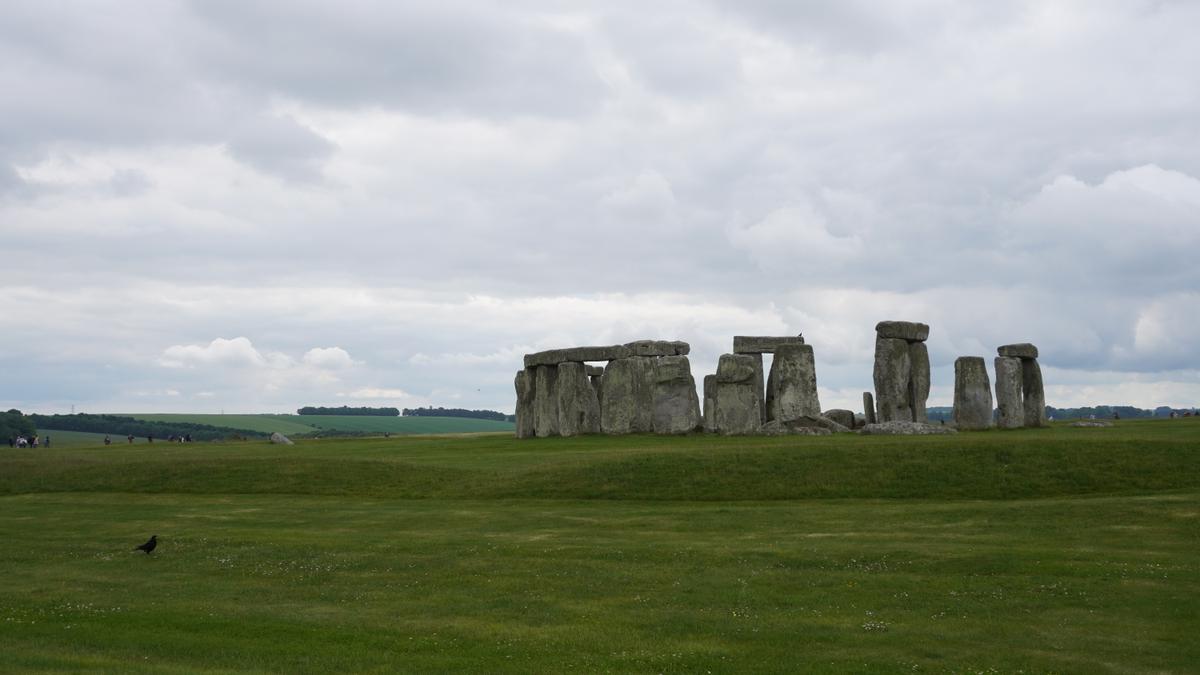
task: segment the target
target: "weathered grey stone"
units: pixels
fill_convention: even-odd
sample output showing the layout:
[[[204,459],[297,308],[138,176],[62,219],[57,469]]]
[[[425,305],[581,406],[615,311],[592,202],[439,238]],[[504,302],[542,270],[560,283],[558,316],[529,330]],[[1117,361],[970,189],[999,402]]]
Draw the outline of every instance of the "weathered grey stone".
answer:
[[[567,362],[557,365],[558,372],[555,385],[558,413],[558,431],[561,436],[573,436],[583,434],[597,433],[600,429],[600,409],[596,393],[588,379],[584,365],[576,362]]]
[[[604,371],[604,366],[589,365],[586,365],[586,374],[590,377],[598,377],[602,376]]]
[[[714,382],[713,401],[713,426],[717,432],[726,435],[744,435],[757,433],[762,425],[762,414],[761,392],[755,384],[754,356],[726,354],[720,357]]]
[[[852,428],[841,424],[836,421],[820,415],[803,415],[793,419],[781,422],[789,427],[808,427],[825,429],[833,433],[842,433],[852,431]]]
[[[955,429],[947,426],[916,422],[891,421],[865,425],[858,433],[869,435],[932,435],[957,433]]]
[[[613,345],[609,346],[589,346],[549,350],[525,355],[524,364],[526,368],[547,365],[554,365],[565,362],[586,362],[609,361],[628,356],[630,351],[623,345]]]
[[[765,401],[767,409],[767,419],[785,422],[804,415],[820,416],[820,407],[816,385],[815,362],[812,346],[804,344],[781,344],[775,353],[767,383]]]
[[[1024,414],[1024,426],[1029,427],[1040,427],[1046,425],[1044,384],[1040,367],[1036,359],[1022,359],[1022,391]]]
[[[832,409],[824,412],[821,416],[839,424],[850,430],[855,429],[855,415],[853,411],[842,409]]]
[[[765,400],[765,389],[764,366],[763,353],[744,355],[753,359],[753,366],[755,369],[754,386],[759,398],[759,408],[761,416],[760,423],[766,423],[767,411]]]
[[[1111,422],[1102,420],[1081,420],[1069,424],[1070,427],[1093,428],[1105,428],[1114,426]]]
[[[877,422],[874,398],[871,392],[863,392],[864,419],[866,424],[873,424]]]
[[[998,427],[1002,429],[1010,429],[1024,427],[1024,412],[1022,396],[1022,363],[1020,358],[1000,356],[994,359],[994,364],[996,377],[995,388],[998,413]]]
[[[555,390],[558,369],[557,365],[540,365],[535,368],[534,389],[533,418],[534,432],[537,437],[546,437],[558,435],[558,399]]]
[[[982,430],[990,428],[992,424],[992,401],[991,386],[983,357],[965,356],[955,360],[955,382],[953,415],[958,430]]]
[[[664,356],[687,355],[690,351],[690,346],[687,342],[677,341],[640,340],[623,345],[629,356],[652,356],[659,357]]]
[[[602,398],[602,375],[594,376],[589,377],[590,383],[596,393],[598,403],[599,403],[602,409],[603,405]]]
[[[909,393],[909,402],[912,413],[912,420],[916,422],[924,422],[928,420],[926,406],[930,388],[930,365],[927,346],[924,342],[913,342],[909,344],[910,368]]]
[[[783,344],[804,344],[804,339],[802,335],[795,336],[734,336],[733,341],[733,352],[737,354],[752,354],[773,353]]]
[[[796,426],[776,420],[772,420],[761,426],[759,434],[767,436],[800,435],[817,436],[831,435],[833,432],[828,429],[819,427],[814,427]]]
[[[653,370],[654,378],[652,426],[655,433],[664,434],[680,434],[693,432],[701,423],[699,401],[688,358],[684,356],[667,356],[657,359]]]
[[[997,351],[999,356],[1006,357],[1029,358],[1034,359],[1038,358],[1038,350],[1036,346],[1030,343],[1018,343],[1000,346]]]
[[[284,435],[278,432],[273,432],[270,437],[270,442],[274,444],[294,445],[294,442]]]
[[[875,327],[878,337],[898,339],[909,341],[924,341],[928,338],[929,326],[923,323],[902,321],[880,321]]]
[[[515,434],[517,438],[528,438],[535,435],[533,410],[534,400],[534,383],[535,377],[534,373],[527,369],[522,369],[516,373],[514,384],[517,396]]]
[[[706,375],[703,379],[703,424],[705,432],[712,433],[716,431],[714,413],[715,415],[714,403],[716,380],[716,375]]]
[[[601,379],[601,399],[604,404],[601,409],[601,430],[607,434],[619,434],[649,432],[653,430],[652,416],[653,412],[653,357],[626,357],[609,362]]]
[[[911,357],[908,342],[902,339],[877,336],[873,374],[878,408],[878,421],[883,422],[900,421],[909,422],[913,421],[909,398],[910,392]]]
[[[725,354],[720,357],[715,377],[717,383],[753,383],[756,371],[755,366],[756,358],[752,355],[743,355]]]

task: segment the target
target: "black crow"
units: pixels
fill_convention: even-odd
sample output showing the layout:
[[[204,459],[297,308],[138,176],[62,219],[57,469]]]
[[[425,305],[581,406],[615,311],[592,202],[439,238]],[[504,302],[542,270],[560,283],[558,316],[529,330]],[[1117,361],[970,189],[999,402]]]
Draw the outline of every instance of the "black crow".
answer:
[[[132,550],[140,550],[145,551],[146,554],[150,554],[156,548],[157,544],[157,535],[152,535],[150,539],[145,543]]]

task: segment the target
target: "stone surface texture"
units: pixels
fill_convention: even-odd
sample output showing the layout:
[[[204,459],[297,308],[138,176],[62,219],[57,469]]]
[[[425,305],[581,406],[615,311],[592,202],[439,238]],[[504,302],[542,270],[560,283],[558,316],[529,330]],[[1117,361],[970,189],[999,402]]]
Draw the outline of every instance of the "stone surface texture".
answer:
[[[1002,429],[1009,429],[1020,428],[1024,426],[1024,415],[1022,385],[1022,363],[1020,358],[1000,356],[994,359],[996,404],[998,409],[998,415],[997,426]]]
[[[912,412],[912,420],[916,422],[927,422],[927,403],[930,387],[930,365],[927,346],[924,342],[909,342],[910,368],[909,395],[909,405]]]
[[[716,431],[714,413],[714,401],[716,382],[716,376],[715,375],[706,375],[703,379],[703,428],[705,432],[712,433]]]
[[[955,382],[953,415],[958,430],[984,430],[991,427],[993,414],[991,386],[984,357],[964,356],[955,360]]]
[[[660,357],[654,365],[653,372],[654,379],[652,423],[653,431],[659,434],[681,434],[693,432],[701,425],[700,405],[688,358],[682,355]]]
[[[877,419],[874,398],[872,392],[863,392],[863,397],[864,419],[866,424],[873,424],[877,422]]]
[[[533,408],[534,400],[534,373],[526,369],[522,369],[516,373],[514,384],[517,396],[515,434],[517,438],[528,438],[535,435],[534,430]]]
[[[572,436],[600,432],[600,407],[595,391],[588,378],[584,364],[576,362],[566,362],[558,365],[555,387],[558,415],[558,433],[562,436]]]
[[[946,426],[927,423],[892,421],[865,425],[859,433],[870,435],[926,435],[949,434],[957,433],[955,429]]]
[[[908,342],[903,339],[877,336],[873,374],[878,408],[877,415],[880,422],[902,421],[907,422],[913,421],[909,397],[910,393],[911,358]]]
[[[821,436],[830,435],[834,433],[828,429],[819,427],[813,427],[797,426],[781,422],[777,420],[773,420],[763,425],[760,430],[761,435],[772,436],[795,435]]]
[[[278,432],[273,432],[270,437],[270,442],[274,444],[290,445],[294,445],[293,441],[284,435]]]
[[[853,411],[845,409],[832,409],[824,412],[821,416],[845,427],[850,430],[854,429],[856,425],[855,420],[855,415]]]
[[[888,320],[879,322],[876,326],[876,332],[878,336],[886,338],[901,339],[912,342],[927,340],[930,328],[927,324],[914,322]]]
[[[1008,357],[1015,357],[1025,359],[1034,359],[1038,358],[1038,350],[1036,346],[1030,343],[1019,343],[1000,346],[997,351],[999,356]]]
[[[601,409],[601,431],[606,434],[622,434],[653,431],[653,357],[627,357],[609,362],[601,379],[601,399],[604,404]]]
[[[558,401],[555,389],[558,369],[557,365],[539,365],[535,371],[533,414],[534,433],[538,437],[558,436]]]
[[[786,422],[801,416],[808,415],[819,416],[821,411],[818,398],[814,356],[812,346],[804,344],[781,344],[774,356],[766,387],[765,402],[767,410],[766,415],[768,421],[775,420]]]
[[[1024,415],[1024,426],[1029,427],[1039,427],[1046,426],[1046,422],[1044,384],[1040,367],[1036,359],[1022,359],[1022,392]]]
[[[733,354],[751,354],[774,353],[782,345],[804,344],[804,336],[799,335],[795,336],[734,336],[733,341]]]
[[[715,432],[726,435],[747,435],[757,433],[762,425],[762,395],[756,384],[755,355],[745,355],[725,354],[720,357],[714,382],[713,401],[713,425]]]

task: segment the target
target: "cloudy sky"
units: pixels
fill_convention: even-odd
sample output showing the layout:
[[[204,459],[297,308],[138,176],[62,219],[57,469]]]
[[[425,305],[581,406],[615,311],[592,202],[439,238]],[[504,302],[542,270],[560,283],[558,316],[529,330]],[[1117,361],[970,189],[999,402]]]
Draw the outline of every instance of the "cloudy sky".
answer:
[[[514,408],[512,379],[524,353],[545,348],[657,338],[690,341],[694,375],[710,373],[735,334],[803,334],[815,348],[822,406],[858,408],[871,383],[874,324],[881,319],[918,320],[932,325],[933,405],[950,405],[955,356],[993,356],[999,344],[1029,341],[1040,346],[1049,404],[1199,405],[1200,378],[1200,3],[1165,0],[987,2],[913,1],[804,3],[769,0],[658,2],[175,0],[58,2],[8,0],[0,9],[0,406],[40,412],[289,412],[304,404]]]

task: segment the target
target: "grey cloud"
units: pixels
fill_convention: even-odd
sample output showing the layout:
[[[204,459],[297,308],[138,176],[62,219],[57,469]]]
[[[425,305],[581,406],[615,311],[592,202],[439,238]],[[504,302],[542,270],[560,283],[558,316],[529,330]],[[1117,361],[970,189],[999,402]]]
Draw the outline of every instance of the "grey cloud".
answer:
[[[293,180],[312,182],[320,179],[322,163],[334,152],[334,145],[326,139],[288,116],[272,116],[258,115],[239,122],[230,131],[228,145],[229,150],[234,157],[265,172],[278,174]]]

